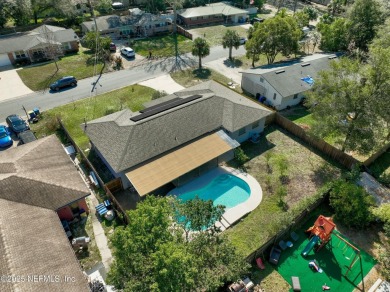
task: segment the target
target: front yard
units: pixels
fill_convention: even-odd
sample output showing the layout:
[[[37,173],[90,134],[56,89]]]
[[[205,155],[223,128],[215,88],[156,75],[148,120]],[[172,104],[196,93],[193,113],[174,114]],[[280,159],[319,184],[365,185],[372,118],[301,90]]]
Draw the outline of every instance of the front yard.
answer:
[[[137,85],[130,86],[94,97],[84,99],[43,112],[43,117],[38,123],[30,125],[34,133],[35,131],[38,138],[52,134],[58,129],[58,125],[56,121],[56,117],[60,117],[76,143],[83,150],[89,148],[89,140],[82,130],[81,125],[85,120],[90,121],[103,116],[113,113],[122,109],[129,108],[133,111],[137,111],[143,108],[143,103],[151,100],[154,90],[148,87]]]
[[[199,37],[205,38],[210,45],[211,46],[221,46],[222,44],[222,39],[227,30],[231,30],[235,31],[242,37],[247,37],[247,30],[243,27],[239,25],[230,26],[226,25],[216,25],[212,26],[202,27],[190,29],[188,31],[193,34],[194,38]]]
[[[49,85],[61,77],[70,75],[76,77],[77,79],[81,79],[93,76],[94,72],[94,65],[93,56],[88,49],[80,47],[80,52],[62,57],[57,63],[59,68],[59,72],[56,72],[56,66],[54,62],[39,64],[30,66],[17,71],[25,85],[34,91],[48,89]],[[97,64],[97,72],[101,72],[102,64]],[[106,73],[108,70],[108,65],[106,68]]]

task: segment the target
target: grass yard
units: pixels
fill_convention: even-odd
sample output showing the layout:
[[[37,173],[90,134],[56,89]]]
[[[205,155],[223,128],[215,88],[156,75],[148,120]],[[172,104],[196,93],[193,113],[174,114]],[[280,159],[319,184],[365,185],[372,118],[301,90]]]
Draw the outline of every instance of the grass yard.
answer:
[[[280,128],[271,125],[266,130],[259,144],[247,142],[240,146],[251,159],[243,165],[247,172],[259,181],[263,191],[263,200],[259,206],[237,224],[225,232],[228,237],[243,255],[248,255],[259,247],[291,221],[293,217],[309,205],[324,184],[340,176],[342,171],[339,166],[323,157]],[[279,173],[277,163],[281,158],[287,161],[287,174],[282,177]],[[281,202],[281,195],[277,194],[281,192],[282,187],[286,188],[287,195],[282,198],[285,203]],[[237,167],[236,163],[231,163],[231,167]]]
[[[370,169],[373,173],[376,178],[381,182],[389,186],[390,186],[390,148],[389,150],[376,159],[374,163],[369,167]]]
[[[210,45],[211,46],[215,46],[222,45],[222,39],[227,30],[231,30],[235,31],[242,37],[247,37],[247,30],[244,28],[238,25],[232,26],[220,25],[216,25],[214,26],[210,26],[190,29],[189,32],[193,34],[194,38],[199,37],[204,37]]]
[[[54,62],[40,64],[27,67],[17,71],[22,80],[26,86],[35,91],[46,89],[48,89],[49,85],[61,77],[70,75],[74,76],[78,79],[81,79],[93,76],[94,70],[93,54],[90,54],[88,50],[80,47],[80,52],[62,57],[57,63],[60,70],[56,73],[56,67]],[[101,72],[102,64],[98,64],[97,72]],[[108,71],[109,66],[105,67]]]
[[[210,80],[214,80],[223,84],[228,84],[231,80],[227,77],[211,69],[207,68],[203,68],[202,70],[195,69],[191,69],[180,71],[176,71],[170,74],[174,81],[186,88],[193,86],[205,81]],[[239,86],[233,89],[237,92],[242,93],[241,87]]]
[[[86,218],[84,222],[80,221],[79,223],[71,224],[71,230],[74,238],[84,236],[90,237],[91,240],[87,250],[76,251],[75,253],[77,258],[80,262],[81,267],[85,271],[90,269],[94,266],[101,261],[101,255],[96,243],[92,225],[92,215],[89,214]],[[91,211],[93,206],[89,206]]]
[[[153,56],[157,56],[166,57],[175,56],[175,45],[174,34],[169,35],[153,37],[145,39],[136,40],[132,46],[136,53],[141,55],[145,57],[149,56],[149,51],[152,51]],[[193,42],[189,39],[183,36],[178,34],[177,36],[178,46],[179,54],[191,52]]]
[[[70,104],[65,105],[43,112],[43,118],[37,123],[31,125],[32,130],[36,132],[38,138],[55,133],[58,128],[55,117],[60,116],[66,127],[74,140],[82,150],[89,148],[89,142],[88,138],[83,132],[80,126],[84,121],[84,117],[88,121],[107,115],[125,108],[129,108],[133,111],[137,111],[143,108],[143,103],[150,101],[154,90],[148,87],[138,85],[134,85],[86,99],[80,100]]]

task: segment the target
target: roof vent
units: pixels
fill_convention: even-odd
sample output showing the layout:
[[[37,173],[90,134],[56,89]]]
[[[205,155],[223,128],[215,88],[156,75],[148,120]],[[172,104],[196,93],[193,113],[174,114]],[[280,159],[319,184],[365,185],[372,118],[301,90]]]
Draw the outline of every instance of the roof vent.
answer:
[[[301,64],[301,68],[302,67],[310,66],[310,63],[303,63],[305,64]]]
[[[285,70],[279,70],[274,73],[279,74],[285,72]]]
[[[329,56],[328,59],[334,59],[338,57],[335,55],[331,55],[333,56]]]

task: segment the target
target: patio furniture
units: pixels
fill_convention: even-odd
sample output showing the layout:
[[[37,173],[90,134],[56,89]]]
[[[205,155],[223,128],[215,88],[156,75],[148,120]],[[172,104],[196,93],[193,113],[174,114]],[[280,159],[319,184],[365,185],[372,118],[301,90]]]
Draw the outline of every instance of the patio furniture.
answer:
[[[293,241],[297,241],[299,239],[299,235],[293,231],[293,233],[292,231],[290,235]]]
[[[112,209],[112,205],[110,201],[111,200],[104,200],[104,204],[107,209],[110,210]]]
[[[270,257],[269,262],[275,265],[277,265],[282,251],[276,247],[274,246],[273,246],[270,253]]]
[[[249,277],[247,277],[241,281],[245,284],[246,289],[250,289],[254,287],[255,286],[253,282],[251,281]]]
[[[105,205],[103,204],[105,203],[100,203],[99,205],[95,207],[96,210],[100,216],[104,216],[108,211]]]
[[[279,243],[280,248],[283,250],[285,250],[287,247],[287,245],[285,241],[283,240],[282,239]]]
[[[293,291],[301,291],[301,289],[299,277],[293,276],[290,278],[292,279],[292,283]]]

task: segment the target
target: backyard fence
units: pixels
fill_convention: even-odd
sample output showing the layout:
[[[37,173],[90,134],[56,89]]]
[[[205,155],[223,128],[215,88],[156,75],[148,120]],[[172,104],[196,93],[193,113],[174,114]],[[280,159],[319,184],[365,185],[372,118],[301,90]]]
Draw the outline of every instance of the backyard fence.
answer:
[[[308,135],[305,130],[293,122],[284,117],[278,113],[275,113],[275,123],[277,124],[292,134],[298,137],[308,144],[321,152],[325,154],[350,170],[357,163],[359,163],[359,161],[347,154],[324,141]]]
[[[185,29],[182,27],[178,25],[177,26],[177,33],[178,33],[191,40],[193,40],[193,35]]]
[[[99,175],[95,168],[89,160],[85,154],[78,146],[73,139],[60,118],[57,118],[59,124],[61,128],[64,132],[67,138],[73,146],[75,148],[76,152],[80,154],[81,155],[83,160],[87,165],[94,173],[97,180],[98,180],[99,184],[103,189],[112,202],[115,209],[121,213],[122,213],[125,223],[128,223],[129,218],[128,217],[125,211],[123,210],[118,202],[112,193],[110,189],[110,186],[113,190],[118,187],[118,183],[115,179],[106,184],[104,182]],[[120,181],[120,186],[122,186],[121,183]]]
[[[262,258],[268,258],[264,256],[267,251],[278,242],[283,239],[289,238],[291,232],[302,224],[308,219],[308,215],[320,205],[328,198],[329,192],[326,192],[325,194],[314,202],[308,207],[303,210],[303,212],[296,216],[292,221],[293,223],[288,226],[272,237],[268,241],[262,245],[255,251],[250,254],[246,259],[248,263],[254,263],[257,257],[262,256]]]

